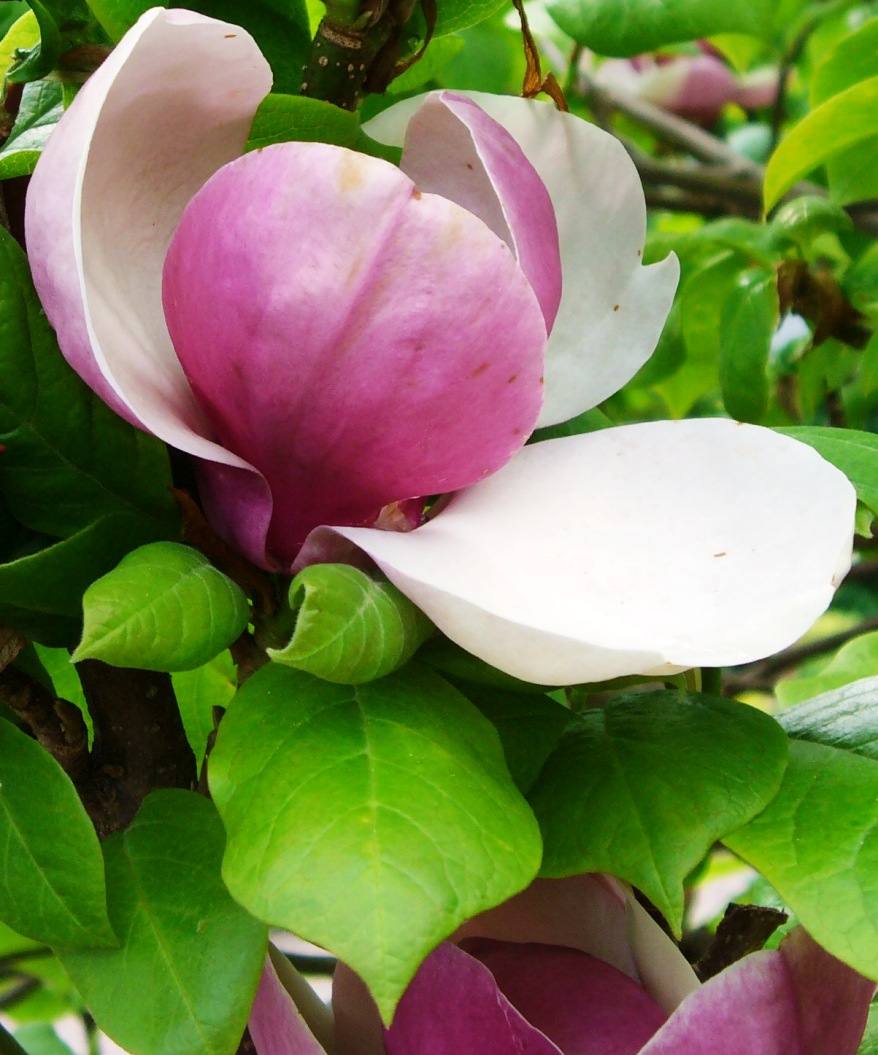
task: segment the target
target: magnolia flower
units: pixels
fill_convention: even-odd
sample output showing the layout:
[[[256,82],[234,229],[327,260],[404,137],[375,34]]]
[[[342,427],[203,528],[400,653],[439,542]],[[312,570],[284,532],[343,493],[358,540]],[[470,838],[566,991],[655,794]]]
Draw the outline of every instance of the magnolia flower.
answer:
[[[196,458],[201,500],[217,532],[262,567],[282,571],[356,546],[453,639],[493,665],[533,682],[562,684],[752,660],[790,644],[822,612],[849,564],[855,497],[846,479],[810,449],[776,433],[719,419],[629,426],[522,446],[535,427],[561,423],[601,402],[632,377],[652,352],[673,296],[679,270],[675,258],[643,267],[645,205],[634,167],[617,141],[582,120],[531,100],[440,94],[398,105],[369,124],[372,137],[405,144],[402,167],[321,143],[284,143],[241,156],[255,109],[271,84],[268,66],[244,30],[188,12],[156,9],[145,14],[83,88],[55,131],[31,181],[26,235],[37,288],[69,363],[119,415]],[[437,494],[450,495],[426,523],[407,533],[380,529],[404,518],[384,513]]]
[[[674,944],[635,901],[629,889],[608,877],[592,875],[559,880],[538,880],[522,894],[471,921],[428,957],[403,995],[390,1028],[384,1031],[364,984],[343,965],[338,965],[333,990],[334,1025],[308,995],[304,981],[281,959],[266,964],[250,1020],[250,1030],[258,1055],[455,1055],[470,1051],[482,1055],[789,1055],[855,1055],[862,1037],[875,985],[825,952],[800,927],[789,933],[778,950],[750,954],[701,986]]]
[[[767,66],[738,75],[715,53],[706,49],[700,55],[657,56],[644,55],[631,59],[615,59],[604,62],[595,74],[595,81],[602,86],[636,95],[676,114],[709,126],[714,124],[725,104],[734,103],[748,110],[769,106],[775,101],[778,88],[778,71]]]

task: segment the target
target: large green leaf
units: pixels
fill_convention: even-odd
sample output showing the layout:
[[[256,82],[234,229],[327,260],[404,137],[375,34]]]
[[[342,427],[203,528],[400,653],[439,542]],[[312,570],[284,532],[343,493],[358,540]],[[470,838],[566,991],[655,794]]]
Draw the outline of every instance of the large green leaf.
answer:
[[[727,846],[757,868],[768,880],[817,942],[837,957],[865,975],[878,979],[878,761],[864,754],[803,739],[791,741],[789,762],[779,793],[762,812],[741,829],[723,838]]]
[[[63,113],[62,86],[58,81],[39,80],[25,85],[15,123],[9,136],[0,152],[0,179],[28,175],[32,173],[48,138]]]
[[[247,0],[246,4],[237,0],[187,0],[186,7],[199,13],[243,27],[253,36],[271,67],[274,77],[274,91],[281,93],[296,93],[301,86],[301,77],[311,40],[310,25],[304,0]]]
[[[299,96],[270,93],[260,104],[254,117],[246,147],[248,151],[261,148],[276,143],[291,141],[311,141],[322,142],[350,148],[357,142],[360,130],[359,116],[322,100]]]
[[[154,537],[151,520],[125,514],[114,514],[101,518],[64,541],[41,540],[42,547],[0,565],[0,622],[14,627],[42,644],[54,647],[70,647],[80,638],[82,623],[82,596],[89,585],[115,565],[127,553]]]
[[[541,875],[558,877],[592,871],[606,871],[638,886],[665,916],[676,933],[681,932],[684,878],[707,853],[714,841],[760,811],[778,790],[786,759],[785,735],[774,720],[745,704],[698,694],[682,697],[674,692],[662,691],[617,698],[604,709],[585,712],[565,732],[528,797],[540,823],[545,845]]]
[[[135,429],[111,412],[85,385],[65,363],[35,293],[23,252],[8,232],[0,229],[0,443],[6,447],[0,462],[0,487],[9,508],[18,521],[35,531],[66,538],[110,513],[136,514],[151,524],[153,538],[166,537],[175,532],[178,517],[167,488],[170,482],[166,449],[160,442]]]
[[[869,676],[816,696],[778,713],[778,721],[792,738],[819,743],[852,752],[878,762],[878,676]]]
[[[95,16],[112,39],[117,42],[137,20],[144,13],[151,8],[161,6],[168,7],[168,0],[86,0]]]
[[[557,744],[565,728],[576,718],[568,709],[545,695],[525,694],[472,684],[460,683],[458,687],[492,723],[499,735],[508,769],[518,788],[526,795],[535,782],[545,762]]]
[[[63,948],[117,945],[108,917],[103,862],[96,833],[73,785],[58,763],[34,740],[7,721],[0,721],[0,860],[0,918],[17,932],[37,941]]]
[[[225,835],[213,805],[205,798],[186,791],[164,790],[148,796],[128,831],[111,836],[104,844],[110,919],[123,944],[119,949],[60,954],[63,964],[101,1028],[126,1050],[145,1055],[233,1055],[239,1043],[256,988],[266,948],[266,929],[230,898],[219,874]]]
[[[857,30],[841,40],[817,68],[811,80],[810,93],[812,105],[817,105],[864,80],[878,75],[878,18],[872,18]],[[878,133],[827,160],[828,182],[835,200],[843,204],[878,196],[878,168],[875,164],[878,139]]]
[[[753,268],[740,273],[728,293],[721,309],[719,349],[719,375],[724,404],[730,416],[740,421],[760,423],[767,411],[770,391],[767,369],[771,339],[777,324],[779,310],[775,274],[762,268]]]
[[[100,659],[113,665],[160,671],[192,670],[209,661],[234,641],[246,628],[249,618],[249,606],[241,588],[209,562],[198,550],[177,543],[155,542],[129,553],[117,566],[90,586],[83,597],[84,620],[83,637],[73,657],[74,663],[87,658]]]
[[[374,580],[361,570],[346,565],[324,564],[310,566],[299,573],[290,586],[288,603],[297,616],[293,636],[283,648],[266,650],[273,661],[312,673],[329,681],[345,684],[360,684],[383,677],[405,664],[433,630],[432,622],[390,582]]]
[[[878,516],[878,436],[870,433],[849,429],[813,426],[795,426],[782,428],[777,430],[811,446],[846,475],[856,489],[860,501]]]
[[[727,32],[749,33],[759,36],[769,36],[773,29],[776,4],[769,0],[751,0],[747,3],[729,3],[725,0],[551,0],[548,6],[549,13],[563,30],[578,43],[605,55],[628,56],[655,49],[666,44]]]
[[[878,109],[878,76],[874,76],[839,93],[815,109],[789,132],[770,159],[766,169],[764,196],[765,210],[770,210],[794,184],[843,150],[875,137],[875,114]]]
[[[222,874],[234,896],[260,918],[291,930],[337,954],[364,978],[387,1022],[406,985],[427,953],[467,918],[523,889],[537,872],[540,856],[539,830],[531,812],[509,777],[495,730],[464,697],[439,677],[414,664],[382,680],[354,688],[332,684],[272,663],[247,680],[223,720],[209,766],[211,792],[226,825],[229,840]]]

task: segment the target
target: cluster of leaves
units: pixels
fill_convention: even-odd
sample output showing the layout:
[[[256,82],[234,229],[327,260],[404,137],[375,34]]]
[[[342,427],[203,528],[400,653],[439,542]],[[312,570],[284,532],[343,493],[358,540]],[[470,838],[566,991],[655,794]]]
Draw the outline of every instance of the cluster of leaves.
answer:
[[[878,689],[871,521],[878,513],[878,269],[874,109],[878,92],[878,4],[847,1],[729,4],[712,0],[557,0],[532,12],[535,30],[577,113],[603,122],[630,145],[654,201],[648,255],[679,254],[684,278],[659,350],[633,381],[601,409],[614,422],[721,413],[782,429],[813,445],[851,477],[862,503],[860,563],[823,629],[829,636],[764,668],[732,672],[726,685],[766,696],[781,671],[779,721],[713,687],[584,685],[560,693],[502,676],[443,641],[397,590],[351,568],[329,565],[255,585],[214,554],[183,543],[166,448],[118,419],[66,368],[35,295],[20,244],[18,200],[48,135],[83,79],[149,4],[143,0],[27,0],[0,9],[0,173],[8,222],[0,234],[0,619],[0,666],[95,719],[94,749],[104,733],[88,695],[96,663],[170,675],[187,742],[199,766],[210,748],[210,799],[186,785],[147,795],[135,819],[99,842],[81,770],[61,764],[32,708],[6,708],[0,718],[0,918],[1,1004],[23,1022],[85,1007],[116,1041],[140,1055],[233,1055],[244,1028],[271,926],[286,928],[332,951],[363,975],[386,1018],[426,952],[464,920],[523,888],[534,877],[608,871],[639,888],[680,936],[690,880],[719,840],[756,870],[824,947],[865,974],[878,978]],[[710,132],[601,92],[589,77],[602,58],[662,49],[671,58],[705,35],[738,70],[772,63],[783,90],[773,111],[750,115],[728,106]],[[433,34],[423,58],[363,105],[363,115],[427,86],[515,91],[526,66],[518,36],[497,0],[447,0],[415,9],[400,43],[400,70]],[[187,7],[246,26],[274,67],[275,89],[256,114],[249,147],[302,138],[373,151],[356,114],[300,94],[300,74],[322,11],[284,0],[192,0]],[[55,1036],[24,1027],[18,1040],[33,1055],[59,1051]],[[594,412],[573,426],[584,432],[606,421]],[[15,707],[21,682],[0,697]],[[878,1030],[862,1051],[878,1051]],[[101,780],[116,780],[110,758]]]

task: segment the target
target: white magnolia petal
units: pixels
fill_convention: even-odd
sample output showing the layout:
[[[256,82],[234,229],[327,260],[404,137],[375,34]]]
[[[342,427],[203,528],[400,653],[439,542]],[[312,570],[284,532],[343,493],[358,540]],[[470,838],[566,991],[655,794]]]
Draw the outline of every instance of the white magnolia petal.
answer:
[[[856,495],[846,478],[808,447],[772,431],[719,418],[633,425],[531,445],[491,478],[456,495],[435,519],[408,535],[352,527],[332,529],[360,547],[453,641],[502,670],[536,684],[570,684],[650,672],[668,663],[679,667],[736,665],[766,656],[794,642],[825,609],[850,562]]]
[[[555,209],[560,240],[563,281],[561,305],[548,343],[546,358],[546,397],[539,425],[546,426],[566,420],[606,399],[628,381],[652,354],[670,308],[679,276],[679,265],[675,255],[647,267],[642,266],[646,221],[645,201],[637,170],[621,143],[611,135],[573,115],[558,112],[551,103],[467,91],[467,95],[511,133],[547,187]],[[421,96],[389,108],[363,126],[368,135],[384,143],[403,145],[407,124],[425,98]]]
[[[143,16],[86,84],[50,139],[34,175],[28,195],[27,240],[37,288],[67,358],[100,395],[127,418],[175,446],[208,460],[249,469],[246,463],[209,440],[210,431],[196,403],[170,342],[161,302],[162,263],[173,231],[186,203],[213,172],[241,153],[257,105],[271,87],[271,72],[252,38],[239,27],[181,10],[154,8]]]
[[[651,997],[669,1016],[688,995],[699,988],[700,983],[692,968],[679,948],[636,899],[632,890],[626,887],[628,915],[629,940],[642,984]]]

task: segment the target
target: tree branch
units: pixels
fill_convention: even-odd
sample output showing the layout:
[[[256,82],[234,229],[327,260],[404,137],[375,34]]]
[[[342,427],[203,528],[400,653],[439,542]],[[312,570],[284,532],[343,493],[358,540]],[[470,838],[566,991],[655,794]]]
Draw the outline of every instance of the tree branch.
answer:
[[[724,691],[726,695],[732,696],[744,691],[770,691],[782,673],[793,670],[809,659],[835,651],[843,645],[867,632],[878,630],[878,616],[874,616],[845,631],[799,645],[794,645],[771,657],[729,672],[724,681]]]
[[[56,760],[75,783],[85,775],[88,762],[87,730],[79,710],[68,701],[57,698],[34,678],[9,665],[0,675],[0,700],[13,710],[28,726],[36,739]]]
[[[83,660],[77,667],[94,727],[95,734],[88,778],[79,784],[79,792],[101,838],[124,828],[130,823],[147,794],[161,788],[194,788],[197,778],[194,755],[187,740],[169,675],[150,671],[112,667],[97,660]]]
[[[761,219],[765,166],[737,153],[719,139],[698,126],[638,97],[601,86],[580,71],[577,83],[581,96],[599,115],[611,110],[624,114],[650,131],[667,146],[706,163],[701,165],[656,159],[623,140],[646,187],[648,200],[651,204],[677,211],[693,211],[705,216],[740,215],[754,219]],[[845,208],[856,227],[870,235],[878,235],[878,211],[873,202],[863,202]],[[787,193],[783,200],[803,195],[827,196],[826,189],[810,181],[801,181]],[[665,188],[686,192],[682,194],[668,192]]]

